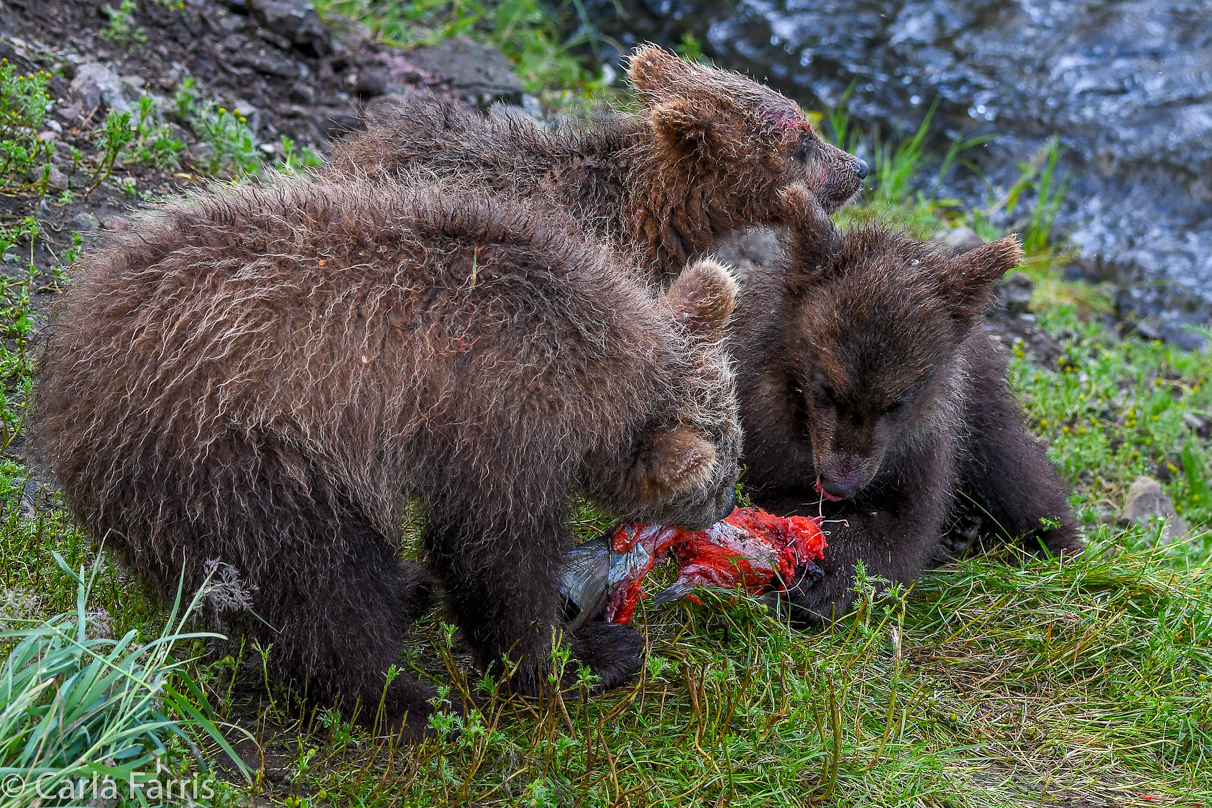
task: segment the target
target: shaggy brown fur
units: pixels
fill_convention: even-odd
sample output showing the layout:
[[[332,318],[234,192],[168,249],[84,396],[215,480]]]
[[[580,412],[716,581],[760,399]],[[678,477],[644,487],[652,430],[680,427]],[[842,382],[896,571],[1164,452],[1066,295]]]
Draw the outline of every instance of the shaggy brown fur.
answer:
[[[941,541],[950,515],[973,511],[1004,536],[1022,539],[1030,550],[1071,554],[1081,550],[1064,486],[1041,448],[1023,427],[1024,416],[1007,388],[1005,364],[977,323],[993,283],[1022,259],[1016,239],[1009,237],[953,258],[932,247],[873,226],[840,234],[807,191],[791,187],[783,194],[792,231],[784,263],[745,286],[733,339],[746,444],[747,480],[758,503],[780,512],[820,513],[846,522],[830,531],[824,579],[798,581],[791,597],[797,616],[815,622],[848,609],[855,562],[862,561],[867,571],[895,582],[909,582],[945,555]]]
[[[579,489],[624,519],[705,527],[731,510],[740,440],[731,374],[721,343],[736,289],[721,267],[706,261],[685,270],[667,294],[656,300],[604,251],[578,242],[561,222],[525,207],[449,191],[280,179],[170,204],[87,260],[48,333],[36,391],[36,441],[77,517],[163,592],[174,591],[183,568],[187,587],[196,587],[210,558],[230,563],[255,590],[254,609],[271,627],[251,621],[250,633],[270,643],[278,670],[320,697],[376,706],[408,620],[424,606],[429,576],[395,554],[402,501],[421,497],[428,516],[425,544],[454,614],[481,666],[496,671],[504,655],[521,662],[511,684],[525,693],[537,688],[557,620],[557,584],[571,495]],[[611,688],[637,671],[640,642],[634,633],[599,622],[572,636],[571,651]],[[387,712],[416,731],[424,726],[432,690],[400,676],[387,691]]]
[[[587,126],[568,124],[546,132],[527,119],[496,111],[484,116],[419,98],[336,147],[328,174],[412,177],[422,175],[472,180],[512,195],[545,201],[570,212],[583,228],[628,252],[639,249],[637,265],[647,271],[649,281],[666,282],[692,258],[713,248],[716,236],[742,226],[771,221],[777,217],[775,191],[794,181],[804,182],[830,211],[845,203],[858,189],[866,164],[822,141],[795,103],[742,75],[685,61],[654,46],[645,46],[632,55],[628,75],[642,104],[638,114],[606,116]]]

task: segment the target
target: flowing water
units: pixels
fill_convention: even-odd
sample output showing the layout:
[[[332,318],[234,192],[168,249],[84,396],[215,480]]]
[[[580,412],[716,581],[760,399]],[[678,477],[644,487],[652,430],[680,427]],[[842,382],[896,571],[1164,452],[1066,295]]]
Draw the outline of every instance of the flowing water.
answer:
[[[716,63],[763,78],[807,106],[839,105],[848,86],[855,85],[847,108],[857,119],[903,136],[916,130],[933,102],[939,105],[932,127],[933,145],[944,151],[951,140],[990,134],[996,138],[964,154],[972,168],[954,172],[944,191],[982,207],[1015,182],[1023,162],[1040,153],[1056,134],[1064,150],[1060,165],[1071,184],[1055,225],[1078,249],[1078,270],[1087,277],[1110,280],[1123,288],[1118,300],[1168,338],[1189,343],[1194,336],[1181,330],[1184,322],[1207,322],[1212,311],[1212,0],[747,0],[700,0],[683,4],[668,0],[621,0],[628,17],[620,19],[611,0],[597,0],[606,31],[626,46],[647,39],[674,46],[689,32]]]

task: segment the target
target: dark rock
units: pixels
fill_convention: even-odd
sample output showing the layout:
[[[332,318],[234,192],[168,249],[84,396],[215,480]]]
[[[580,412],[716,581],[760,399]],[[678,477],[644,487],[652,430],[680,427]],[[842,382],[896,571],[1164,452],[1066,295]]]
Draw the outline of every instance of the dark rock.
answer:
[[[366,25],[335,14],[330,14],[326,19],[326,24],[329,31],[334,51],[346,50],[351,51],[358,51],[375,39],[373,31]]]
[[[239,61],[261,73],[284,78],[301,78],[298,63],[286,57],[277,57],[271,54],[241,54]]]
[[[331,52],[329,37],[310,0],[244,0],[252,14],[265,29],[283,37],[308,55],[323,56]]]
[[[78,66],[75,78],[71,81],[70,89],[74,96],[80,100],[84,109],[89,110],[96,108],[111,109],[121,112],[130,111],[130,105],[124,94],[124,84],[116,73],[100,63],[91,62]]]
[[[81,212],[67,222],[67,226],[72,230],[78,232],[91,232],[100,229],[101,225],[99,218],[95,214],[88,212]]]
[[[354,90],[359,96],[366,97],[381,96],[387,92],[388,78],[384,71],[369,69],[358,73],[354,82]]]
[[[306,105],[313,105],[316,99],[315,90],[311,85],[305,82],[298,82],[292,86],[288,94],[288,98],[292,103]]]
[[[358,127],[359,120],[357,115],[347,108],[320,108],[309,112],[308,117],[320,135],[326,140],[338,139]]]
[[[207,24],[217,35],[224,36],[244,31],[247,25],[246,18],[236,15],[222,8],[215,8],[201,16]]]
[[[435,45],[415,48],[403,54],[415,69],[433,76],[448,86],[465,102],[486,109],[494,102],[521,105],[524,88],[512,67],[498,51],[461,38],[454,38]]]
[[[291,49],[293,43],[287,38],[267,29],[262,27],[257,27],[254,32],[258,38],[273,45],[281,50],[288,51]]]
[[[69,189],[69,181],[66,175],[56,166],[52,165],[50,168],[47,180],[49,187],[54,190],[61,191]]]
[[[971,228],[966,225],[937,231],[930,240],[938,243],[953,253],[961,254],[981,246],[986,242]]]
[[[53,111],[53,115],[61,121],[67,124],[71,125],[79,121],[83,117],[83,112],[79,105],[63,102],[56,104]]]
[[[1012,315],[1002,307],[994,307],[988,313],[985,330],[991,333],[995,340],[1009,351],[1017,342],[1036,366],[1054,370],[1057,366],[1057,360],[1065,353],[1059,342],[1035,324],[1034,319],[1031,315]]]
[[[998,285],[995,292],[995,304],[1012,315],[1017,316],[1023,315],[1028,311],[1034,288],[1034,282],[1024,272],[1013,272]]]

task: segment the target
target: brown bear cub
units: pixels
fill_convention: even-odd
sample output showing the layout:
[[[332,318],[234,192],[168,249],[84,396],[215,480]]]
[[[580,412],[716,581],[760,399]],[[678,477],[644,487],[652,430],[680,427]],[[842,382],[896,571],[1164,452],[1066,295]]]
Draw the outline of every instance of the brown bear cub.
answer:
[[[1006,365],[979,324],[993,284],[1022,260],[1018,242],[1011,236],[957,256],[875,226],[840,233],[806,189],[791,187],[782,193],[791,232],[782,264],[752,279],[744,291],[732,337],[745,440],[746,481],[757,503],[775,512],[820,513],[834,522],[821,578],[795,581],[789,598],[795,618],[814,623],[845,613],[850,603],[856,562],[889,581],[907,583],[947,555],[942,539],[950,520],[970,510],[1001,535],[1022,540],[1031,551],[1074,555],[1081,547],[1064,485],[1040,446],[1024,428],[1024,415],[1007,388]]]
[[[36,442],[76,516],[163,593],[200,585],[208,561],[231,564],[254,593],[248,633],[274,646],[269,657],[281,674],[316,696],[374,715],[408,621],[426,605],[429,574],[396,554],[403,502],[418,496],[428,519],[423,541],[456,620],[481,666],[499,672],[504,656],[520,663],[510,682],[515,691],[534,692],[542,679],[561,605],[558,584],[571,497],[580,490],[624,519],[703,528],[731,512],[741,438],[729,362],[721,344],[737,290],[727,271],[706,260],[688,268],[659,299],[612,262],[613,253],[569,235],[578,231],[523,204],[428,188],[282,179],[169,204],[88,259],[48,331],[36,391]],[[571,653],[611,688],[638,670],[640,638],[622,627],[597,622],[570,637]],[[399,676],[386,691],[386,712],[414,733],[424,728],[433,689]]]
[[[855,194],[868,170],[863,162],[821,140],[798,106],[775,91],[735,73],[686,61],[655,46],[645,46],[631,56],[628,75],[642,106],[636,114],[609,114],[587,125],[567,124],[547,132],[525,118],[498,111],[483,115],[419,98],[336,146],[327,174],[396,178],[433,177],[475,182],[504,193],[551,203],[569,212],[585,230],[629,254],[639,251],[638,263],[650,282],[667,283],[689,260],[712,249],[717,236],[739,227],[776,220],[776,191],[795,181],[805,184],[829,211],[838,208]]]

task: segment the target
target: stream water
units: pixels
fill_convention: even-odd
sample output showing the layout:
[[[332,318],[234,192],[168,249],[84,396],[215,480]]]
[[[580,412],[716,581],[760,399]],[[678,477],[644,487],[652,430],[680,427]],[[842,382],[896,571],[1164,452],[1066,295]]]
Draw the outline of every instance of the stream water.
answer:
[[[1063,149],[1060,168],[1072,179],[1055,225],[1079,250],[1073,273],[1117,283],[1119,307],[1143,321],[1143,331],[1187,344],[1199,344],[1199,338],[1183,329],[1185,322],[1208,322],[1212,313],[1212,0],[693,0],[620,0],[627,17],[619,16],[614,0],[594,0],[595,20],[625,47],[645,39],[675,46],[689,32],[716,63],[765,79],[806,106],[837,105],[854,82],[848,110],[863,123],[903,136],[917,130],[932,102],[939,104],[931,129],[933,148],[944,151],[954,139],[994,134],[995,138],[963,155],[972,165],[953,172],[943,191],[973,205],[986,206],[1018,178],[1021,164],[1044,150],[1055,133]]]

